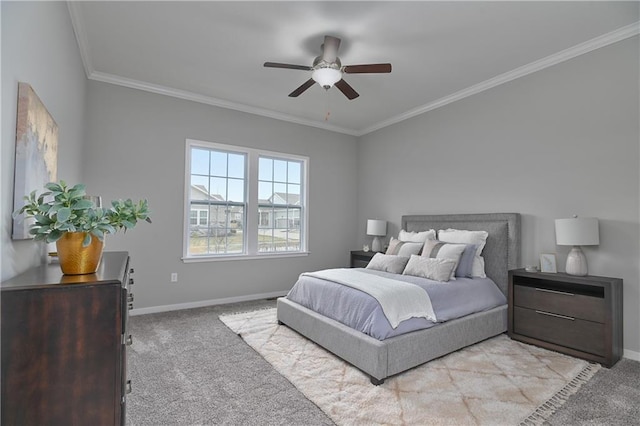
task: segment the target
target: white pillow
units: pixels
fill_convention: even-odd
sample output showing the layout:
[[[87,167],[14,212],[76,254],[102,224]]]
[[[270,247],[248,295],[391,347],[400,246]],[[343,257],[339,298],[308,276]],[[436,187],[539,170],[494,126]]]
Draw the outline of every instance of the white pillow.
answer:
[[[437,240],[427,240],[424,245],[421,255],[428,258],[436,258],[440,259],[444,258],[454,260],[455,264],[450,277],[451,280],[455,280],[455,270],[465,249],[468,245],[464,244],[457,244],[447,243]]]
[[[398,240],[405,242],[419,242],[424,243],[427,239],[436,240],[436,231],[432,229],[431,230],[419,232],[408,232],[404,230],[400,230],[398,237]]]
[[[473,263],[472,272],[472,276],[477,277],[486,278],[486,275],[484,267],[484,260],[481,256],[482,250],[484,249],[488,235],[488,231],[478,231],[458,230],[450,228],[446,230],[438,230],[438,239],[443,242],[469,244],[474,244],[478,245]]]
[[[376,270],[398,274],[402,273],[409,259],[408,257],[405,257],[393,255],[388,255],[380,253],[376,253],[373,257],[368,264],[366,268]]]
[[[412,275],[442,282],[448,282],[456,266],[456,262],[452,259],[440,258],[429,258],[416,255],[412,255],[407,264],[403,272],[403,275]]]
[[[407,242],[396,239],[392,237],[386,252],[386,254],[391,255],[396,255],[405,257],[409,258],[413,254],[419,254],[423,247],[423,242]]]

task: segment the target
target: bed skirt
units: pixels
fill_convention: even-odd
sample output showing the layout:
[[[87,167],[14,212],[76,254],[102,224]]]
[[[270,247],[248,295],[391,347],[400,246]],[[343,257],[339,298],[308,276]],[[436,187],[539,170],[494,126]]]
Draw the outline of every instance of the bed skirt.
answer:
[[[402,372],[444,355],[507,331],[507,305],[503,305],[484,312],[477,313],[443,323],[431,328],[412,332],[381,341],[346,326],[334,320],[321,315],[285,298],[278,298],[277,303],[277,320],[306,337],[368,374],[373,384],[381,384],[388,377]]]

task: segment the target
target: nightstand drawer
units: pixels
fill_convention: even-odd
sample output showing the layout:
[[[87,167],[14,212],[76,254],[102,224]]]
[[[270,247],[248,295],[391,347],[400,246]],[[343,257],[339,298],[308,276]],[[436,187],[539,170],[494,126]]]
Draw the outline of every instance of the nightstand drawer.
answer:
[[[521,335],[560,345],[600,356],[605,356],[605,328],[604,324],[579,319],[568,316],[562,316],[540,310],[528,309],[516,306],[513,311],[514,317],[514,332]]]
[[[350,267],[355,268],[366,268],[371,259],[375,256],[376,252],[366,251],[368,252],[362,251],[351,251],[350,262]]]
[[[583,295],[568,291],[560,290],[552,290],[543,288],[518,285],[513,286],[514,295],[513,301],[514,305],[531,309],[554,313],[585,320],[603,323],[606,321],[606,306],[604,298],[593,296]]]
[[[366,268],[369,262],[369,260],[365,260],[354,258],[351,262],[351,267],[354,268]]]

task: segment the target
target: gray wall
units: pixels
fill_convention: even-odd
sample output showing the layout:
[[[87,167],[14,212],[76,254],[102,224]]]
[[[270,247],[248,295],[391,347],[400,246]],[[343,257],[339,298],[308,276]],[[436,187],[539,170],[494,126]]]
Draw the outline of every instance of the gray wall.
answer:
[[[638,37],[634,37],[484,92],[362,137],[358,143],[358,245],[364,244],[366,219],[376,217],[393,222],[389,234],[397,234],[402,214],[494,212],[518,212],[522,214],[522,264],[538,264],[539,253],[557,253],[559,270],[563,270],[569,248],[555,245],[554,219],[577,215],[599,218],[601,243],[596,247],[584,247],[590,274],[624,278],[624,347],[637,353],[640,349],[639,192],[639,108]]]
[[[104,203],[117,198],[147,198],[153,213],[153,224],[142,223],[130,232],[107,237],[106,250],[130,250],[136,271],[136,308],[142,308],[288,291],[301,272],[322,268],[348,265],[348,253],[356,238],[356,231],[352,226],[356,217],[356,138],[327,131],[298,125],[98,82],[90,82],[88,100],[88,138],[84,147],[84,179],[90,192],[101,195]],[[309,255],[305,257],[189,263],[182,263],[182,243],[185,161],[185,142],[187,138],[309,156],[310,211]],[[170,283],[170,272],[178,272],[179,283]]]
[[[7,279],[41,262],[44,251],[44,244],[29,240],[11,241],[13,199],[13,188],[18,81],[29,83],[33,88],[57,123],[59,132],[58,177],[71,182],[81,181],[81,153],[84,140],[85,106],[86,87],[87,83],[67,7],[65,2],[3,2],[1,4],[2,74],[2,143],[0,159],[1,193],[0,205],[1,235],[1,280]]]
[[[0,162],[1,190],[1,276],[4,280],[41,261],[42,247],[30,241],[10,241],[17,81],[30,82],[60,126],[59,177],[71,182],[85,181],[90,192],[110,198],[148,198],[153,211],[154,224],[142,224],[131,232],[108,237],[107,250],[130,250],[136,267],[136,305],[141,308],[287,291],[301,271],[347,265],[349,250],[364,244],[366,219],[377,217],[391,221],[389,235],[397,233],[401,214],[515,211],[523,214],[523,264],[536,264],[541,252],[556,252],[561,270],[569,248],[555,246],[553,219],[577,214],[601,219],[601,245],[585,249],[592,274],[621,277],[625,280],[625,348],[640,353],[640,272],[638,84],[638,38],[624,41],[359,138],[334,133],[105,84],[86,81],[65,2],[2,2],[2,145]],[[310,156],[310,253],[308,257],[184,264],[181,260],[183,208],[184,144],[186,137]],[[169,283],[169,273],[178,271],[179,283]]]

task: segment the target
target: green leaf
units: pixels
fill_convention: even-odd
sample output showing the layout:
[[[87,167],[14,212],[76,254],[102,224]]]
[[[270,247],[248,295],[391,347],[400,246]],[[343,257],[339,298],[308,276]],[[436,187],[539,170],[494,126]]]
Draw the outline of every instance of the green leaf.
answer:
[[[65,222],[70,218],[71,214],[71,209],[67,207],[63,207],[58,210],[57,215],[57,221],[60,222]]]
[[[73,203],[73,208],[79,210],[85,210],[90,209],[95,206],[94,205],[92,201],[87,199],[82,199],[78,200]]]
[[[90,245],[92,240],[91,233],[87,233],[86,232],[85,237],[83,240],[83,247],[86,247]]]
[[[51,191],[59,192],[63,192],[63,189],[61,185],[54,182],[50,182],[45,185],[45,188],[49,189]],[[60,181],[62,185],[63,183],[64,185],[64,181]]]
[[[49,242],[54,242],[61,238],[63,234],[64,233],[58,230],[54,230],[47,236],[46,241]]]

